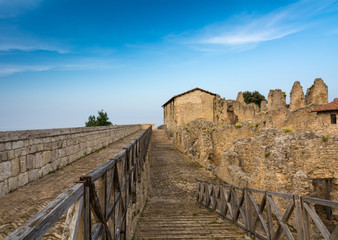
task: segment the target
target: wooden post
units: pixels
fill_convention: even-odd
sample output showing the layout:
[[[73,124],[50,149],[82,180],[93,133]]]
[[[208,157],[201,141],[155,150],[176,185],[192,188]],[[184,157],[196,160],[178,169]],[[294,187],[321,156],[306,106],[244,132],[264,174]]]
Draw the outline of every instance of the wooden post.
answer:
[[[245,206],[246,222],[246,230],[247,236],[251,237],[251,228],[250,224],[251,224],[249,213],[249,202],[248,189],[246,186],[244,189],[245,199],[245,203],[244,201]]]
[[[83,205],[83,234],[84,240],[91,240],[91,209],[90,192],[91,178],[86,176],[80,177],[81,181],[84,181],[84,191],[83,200],[84,198]]]
[[[266,202],[267,216],[268,229],[269,233],[269,240],[272,239],[273,231],[273,221],[272,216],[271,205],[269,201]],[[266,198],[268,197],[266,192],[265,191],[266,197]]]

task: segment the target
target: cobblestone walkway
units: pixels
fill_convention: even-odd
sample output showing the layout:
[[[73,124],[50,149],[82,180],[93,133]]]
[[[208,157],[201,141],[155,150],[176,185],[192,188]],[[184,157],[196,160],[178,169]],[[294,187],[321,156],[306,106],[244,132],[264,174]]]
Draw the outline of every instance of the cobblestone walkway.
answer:
[[[211,173],[190,160],[172,146],[163,131],[158,130],[153,132],[153,157],[151,165],[151,184],[152,184],[148,201],[142,215],[134,237],[136,239],[237,239],[244,239],[245,232],[233,225],[228,221],[224,221],[216,214],[196,204],[195,198],[196,194],[196,179],[211,181],[219,181]]]
[[[119,152],[128,144],[142,133],[145,130],[141,130],[115,142],[103,149],[80,159],[65,167],[57,171],[24,186],[0,199],[0,239],[4,239],[8,235],[17,228],[25,223],[30,218],[43,208],[57,196],[71,186],[74,181],[78,180],[81,175],[84,175],[97,167],[111,158]],[[54,239],[61,238],[62,230],[62,226],[55,226],[59,228],[59,231],[53,231],[53,233],[46,236],[47,239]]]

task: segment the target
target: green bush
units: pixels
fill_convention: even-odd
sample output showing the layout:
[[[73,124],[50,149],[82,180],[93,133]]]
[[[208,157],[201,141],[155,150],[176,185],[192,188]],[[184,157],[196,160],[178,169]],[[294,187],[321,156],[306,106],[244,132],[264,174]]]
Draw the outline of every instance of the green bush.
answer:
[[[86,127],[101,126],[108,126],[113,124],[109,121],[107,120],[109,119],[107,115],[107,113],[102,110],[100,111],[98,111],[98,115],[97,119],[94,115],[90,115],[88,119],[88,122],[85,123]]]
[[[259,106],[260,106],[261,101],[266,101],[265,97],[257,91],[252,92],[248,91],[244,91],[246,92],[243,92],[243,95],[245,103],[249,104],[250,103],[254,103]]]

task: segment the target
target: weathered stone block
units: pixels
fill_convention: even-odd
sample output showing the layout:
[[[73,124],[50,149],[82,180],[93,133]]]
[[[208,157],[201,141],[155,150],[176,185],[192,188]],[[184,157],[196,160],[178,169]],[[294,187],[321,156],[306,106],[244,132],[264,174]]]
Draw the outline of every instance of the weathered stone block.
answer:
[[[14,158],[14,152],[15,151],[11,150],[7,152],[7,160],[10,160]]]
[[[20,171],[20,167],[19,158],[16,158],[10,161],[11,165],[11,176],[13,177],[18,175]]]
[[[2,197],[6,195],[9,191],[8,188],[8,184],[7,180],[0,182],[0,197]]]
[[[54,171],[57,170],[60,166],[60,164],[61,160],[59,159],[57,159],[51,163],[52,167],[53,172]]]
[[[7,159],[7,153],[6,152],[2,152],[1,154],[0,152],[0,161],[5,162],[3,161],[7,161],[8,157]]]
[[[29,182],[35,181],[35,180],[39,178],[39,171],[38,169],[34,169],[30,171],[28,171],[28,176]]]
[[[46,151],[42,153],[43,166],[44,165],[45,165],[51,162],[51,153],[50,151]]]
[[[4,143],[0,143],[0,152],[5,150],[5,144]]]
[[[52,170],[53,172],[52,165],[50,164],[46,164],[48,165],[43,166],[41,170],[42,170],[43,176],[44,176],[51,172]]]
[[[24,145],[23,141],[16,141],[12,143],[12,148],[15,149],[22,148]]]
[[[22,156],[19,158],[20,164],[20,172],[22,173],[27,171],[26,160],[26,156]]]
[[[27,155],[26,160],[26,168],[29,170],[33,169],[35,165],[34,156],[35,155]]]
[[[66,151],[63,147],[62,149],[59,149],[58,154],[59,157],[62,158],[66,156]]]
[[[5,142],[5,150],[11,150],[12,148],[12,143],[11,142],[7,142],[6,144]]]
[[[4,162],[0,163],[0,181],[3,181],[11,176],[11,164],[8,160],[7,162]]]
[[[23,173],[18,176],[18,185],[19,187],[23,186],[28,183],[28,173],[26,172],[27,173]]]
[[[29,148],[27,147],[25,147],[21,149],[21,155],[24,156],[28,154],[29,152]]]
[[[43,160],[42,155],[39,151],[39,153],[35,154],[35,168],[41,168],[43,165]]]
[[[9,178],[8,181],[8,185],[9,191],[12,191],[18,188],[18,178],[17,176],[15,177]]]
[[[20,156],[21,156],[22,150],[23,149],[15,149],[14,152],[14,157],[16,158]]]
[[[37,152],[38,150],[37,145],[31,145],[30,147],[30,151],[29,151],[31,154]]]

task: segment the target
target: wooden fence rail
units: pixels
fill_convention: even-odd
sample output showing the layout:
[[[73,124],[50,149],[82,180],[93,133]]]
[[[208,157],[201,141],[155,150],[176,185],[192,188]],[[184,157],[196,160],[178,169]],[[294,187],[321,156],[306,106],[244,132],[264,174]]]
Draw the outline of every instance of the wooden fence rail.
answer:
[[[80,177],[79,181],[64,192],[27,222],[27,224],[17,229],[5,239],[40,239],[60,218],[67,211],[67,215],[63,230],[62,239],[126,239],[126,222],[127,210],[130,202],[136,202],[136,189],[137,185],[141,180],[141,176],[152,131],[150,126],[143,134],[127,146],[115,157],[111,159],[88,174],[84,176]]]
[[[197,202],[202,205],[218,213],[222,218],[227,219],[246,231],[248,236],[254,237],[265,240],[285,239],[292,240],[306,240],[315,239],[338,240],[338,223],[334,220],[326,221],[322,215],[326,213],[321,214],[319,206],[338,208],[338,202],[289,194],[279,193],[229,185],[225,184],[213,183],[201,181],[197,181]]]

